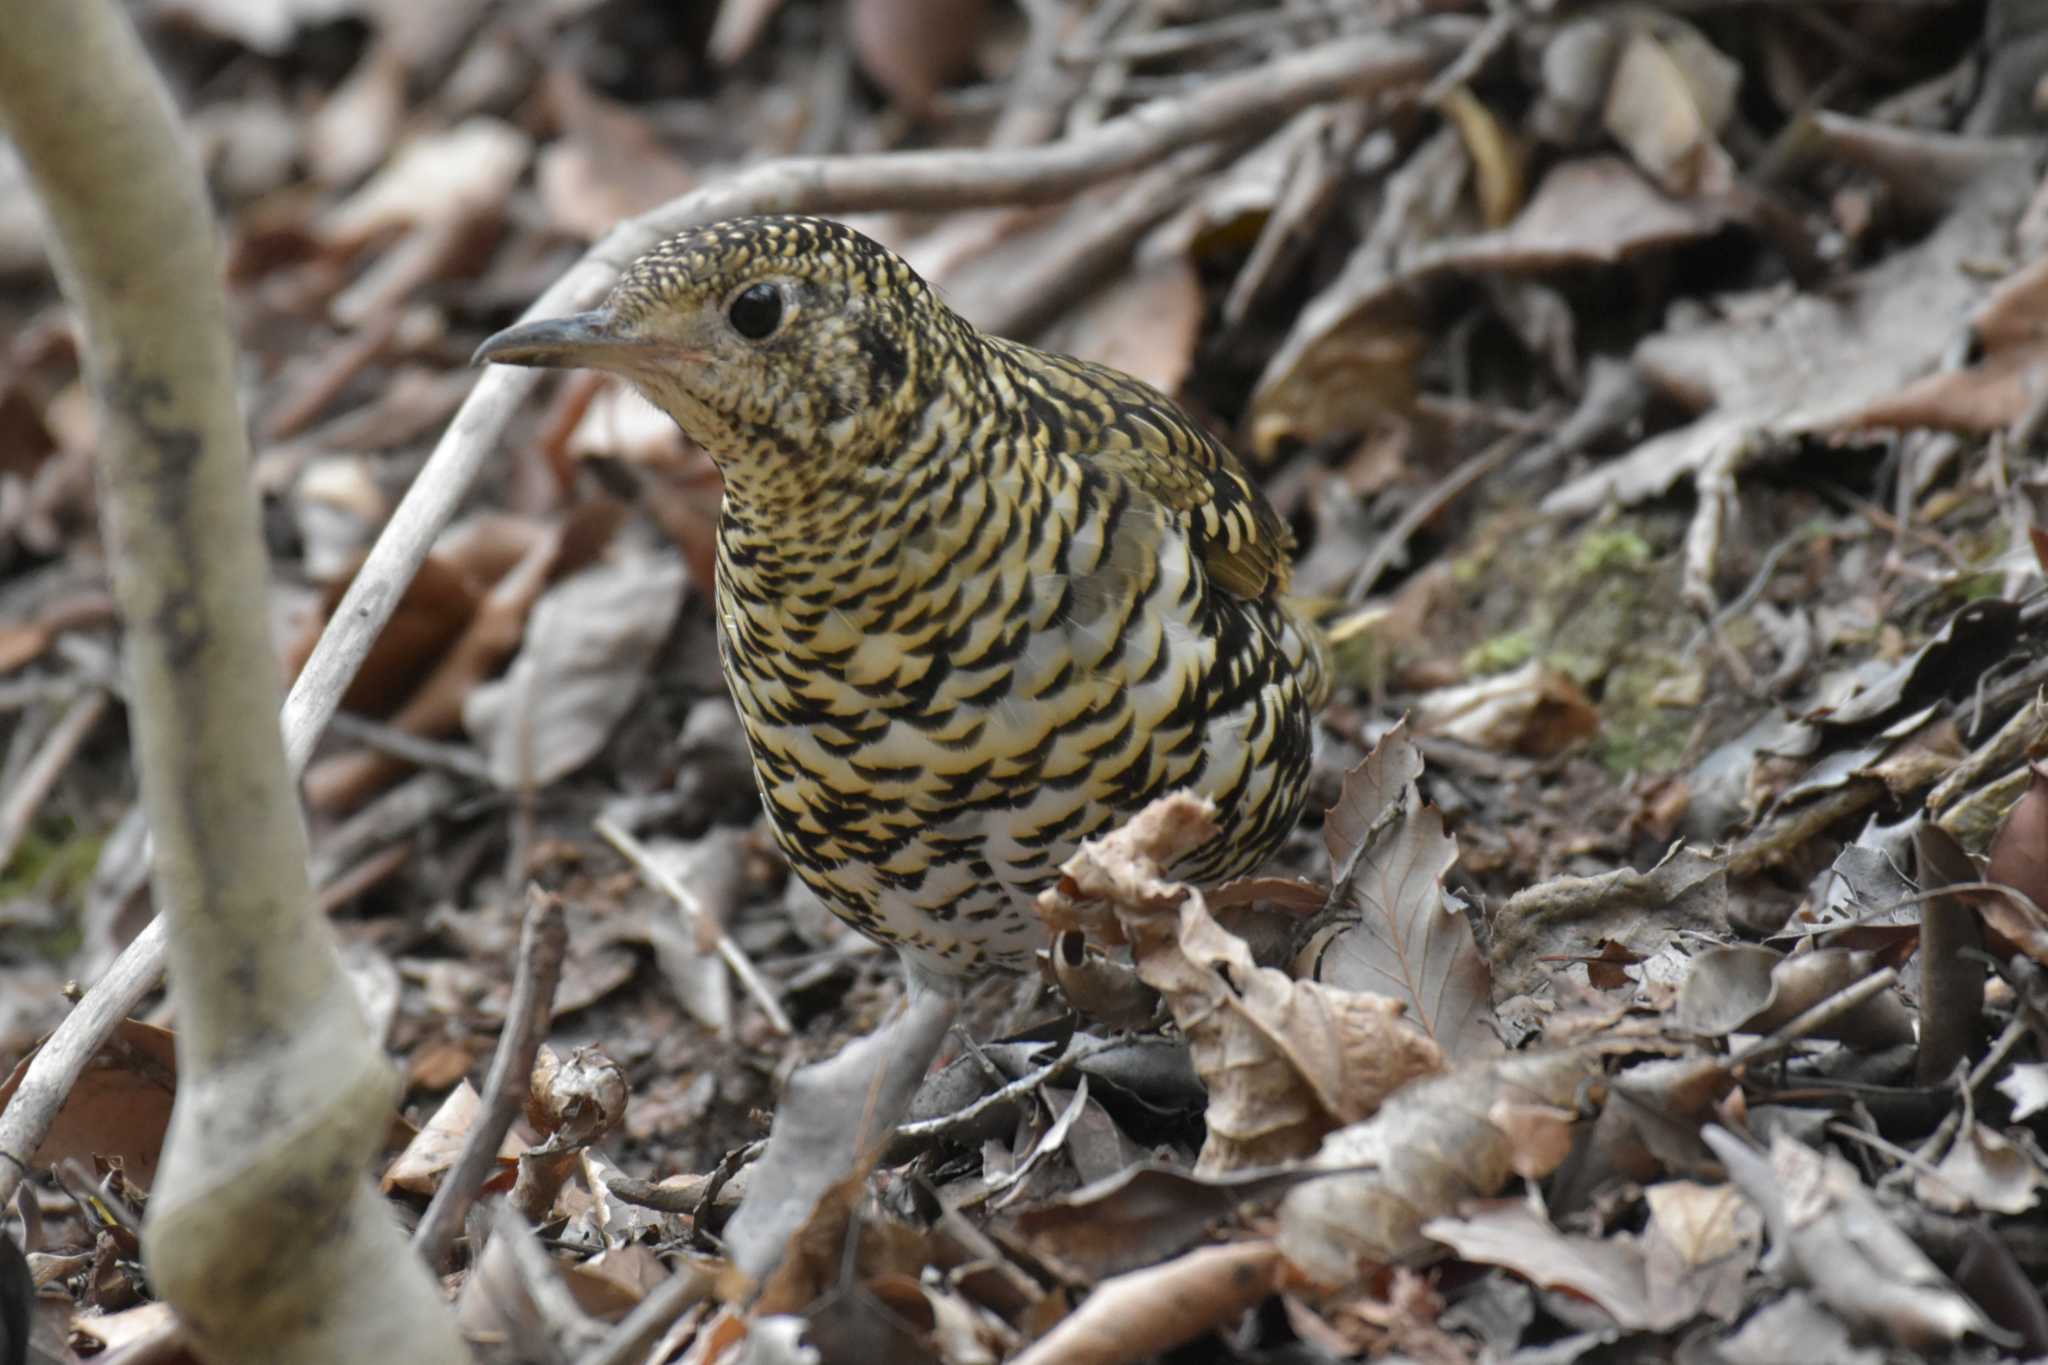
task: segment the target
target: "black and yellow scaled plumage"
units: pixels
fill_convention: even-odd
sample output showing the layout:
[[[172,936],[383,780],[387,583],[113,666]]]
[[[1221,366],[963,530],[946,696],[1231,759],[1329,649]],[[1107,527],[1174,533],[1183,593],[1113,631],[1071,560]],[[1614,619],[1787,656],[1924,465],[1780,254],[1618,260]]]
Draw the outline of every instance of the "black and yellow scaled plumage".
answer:
[[[725,673],[747,733],[768,818],[793,867],[833,911],[939,977],[1027,966],[1043,935],[1029,903],[1077,846],[1168,791],[1192,787],[1217,802],[1221,835],[1175,871],[1199,882],[1247,872],[1275,849],[1300,814],[1308,774],[1312,717],[1328,690],[1324,643],[1287,596],[1291,536],[1233,456],[1160,392],[1119,372],[978,332],[894,253],[834,221],[756,216],[676,236],[636,261],[597,311],[514,327],[484,343],[480,361],[606,370],[630,381],[716,459],[725,482],[716,585]]]

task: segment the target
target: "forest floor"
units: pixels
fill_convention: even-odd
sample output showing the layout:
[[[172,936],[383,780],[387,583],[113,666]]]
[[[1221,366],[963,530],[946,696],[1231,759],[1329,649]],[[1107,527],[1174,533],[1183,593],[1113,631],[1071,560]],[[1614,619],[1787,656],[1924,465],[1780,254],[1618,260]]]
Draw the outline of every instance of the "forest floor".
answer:
[[[610,1],[140,0],[136,16],[184,111],[219,204],[269,551],[281,684],[305,661],[347,582],[478,380],[468,358],[625,220],[683,225],[732,208],[827,208],[906,255],[975,324],[1122,368],[1174,395],[1239,451],[1300,543],[1296,590],[1377,610],[1320,725],[1310,814],[1264,881],[1156,898],[1133,887],[1177,832],[1141,829],[1092,856],[1105,901],[1062,919],[1087,970],[980,986],[904,1137],[853,1203],[828,1211],[763,1299],[695,1302],[632,1360],[802,1359],[764,1324],[789,1314],[825,1361],[1992,1361],[2048,1354],[2048,978],[2048,602],[2042,428],[2048,416],[2048,24],[2037,5],[1661,5],[1589,10],[1160,0]],[[460,1149],[504,1021],[534,887],[569,932],[543,1068],[623,1083],[624,1104],[571,1138],[538,1117],[508,1139],[502,1173],[575,1297],[487,1292],[479,1222],[448,1283],[483,1359],[572,1360],[686,1260],[709,1257],[789,1072],[878,1027],[903,995],[899,968],[790,879],[767,834],[720,671],[710,599],[719,474],[659,413],[605,379],[544,380],[406,593],[305,776],[318,893],[406,1087],[382,1181],[399,1216],[415,1218]],[[49,275],[30,190],[0,143],[0,1062],[13,1069],[152,914],[74,318]],[[28,1242],[51,1352],[175,1351],[121,1212],[144,1209],[172,1096],[172,1005],[159,996],[73,1096],[8,1227]],[[934,191],[902,168],[915,148],[957,156],[961,183]],[[771,180],[789,157],[830,158],[831,172]]]

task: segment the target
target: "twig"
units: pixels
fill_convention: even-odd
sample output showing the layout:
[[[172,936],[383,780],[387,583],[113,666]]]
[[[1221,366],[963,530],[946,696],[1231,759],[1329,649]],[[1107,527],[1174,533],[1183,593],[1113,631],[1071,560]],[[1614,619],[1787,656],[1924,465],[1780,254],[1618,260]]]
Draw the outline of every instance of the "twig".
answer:
[[[489,787],[497,787],[497,782],[490,765],[474,747],[429,739],[388,724],[346,712],[338,712],[328,723],[339,738],[355,741],[380,752],[426,769],[440,769]]]
[[[67,701],[75,699],[80,691],[79,680],[75,678],[37,675],[0,682],[0,713],[16,711],[46,702]]]
[[[1098,47],[1077,45],[1061,49],[1057,57],[1066,66],[1092,66],[1106,59],[1128,63],[1154,61],[1210,47],[1217,47],[1258,39],[1273,39],[1289,30],[1324,21],[1330,16],[1319,13],[1276,13],[1266,8],[1252,13],[1234,15],[1116,38]]]
[[[1233,136],[1323,99],[1372,93],[1420,79],[1470,35],[1470,24],[1444,17],[1411,36],[1345,39],[1220,80],[1186,97],[1140,108],[1071,139],[1007,153],[914,151],[834,159],[787,159],[763,164],[620,224],[536,300],[523,317],[537,319],[588,307],[599,301],[624,266],[667,234],[740,213],[778,211],[845,213],[884,207],[933,210],[1052,200],[1211,136]],[[476,479],[516,408],[538,382],[539,370],[499,366],[481,375],[359,569],[285,701],[281,723],[291,772],[300,774],[332,715],[430,547]],[[153,920],[39,1050],[0,1123],[0,1191],[8,1198],[79,1073],[109,1031],[158,982],[164,957],[164,928]]]
[[[1827,1123],[1826,1130],[1831,1134],[1863,1144],[1892,1158],[1902,1164],[1939,1183],[1954,1194],[1967,1199],[1966,1194],[1927,1159],[1901,1147],[1875,1134],[1869,1133],[1838,1120]]]
[[[1521,433],[1512,432],[1465,460],[1406,510],[1395,526],[1377,541],[1372,551],[1353,576],[1343,596],[1348,602],[1359,603],[1384,571],[1404,552],[1409,540],[1420,528],[1487,474],[1501,467],[1524,444]]]
[[[601,1343],[578,1358],[577,1365],[629,1365],[644,1358],[658,1337],[685,1311],[712,1293],[715,1277],[701,1265],[692,1264],[678,1271],[643,1298],[611,1331]]]
[[[459,1157],[444,1178],[413,1236],[413,1248],[436,1274],[525,1098],[541,1041],[546,1034],[566,952],[567,933],[560,899],[531,887],[510,1004],[482,1096],[479,1116],[467,1135]]]
[[[1831,995],[1789,1020],[1770,1035],[1751,1044],[1728,1058],[1727,1069],[1731,1072],[1767,1059],[1784,1050],[1796,1041],[1838,1021],[1869,1000],[1897,983],[1897,971],[1891,968],[1885,968]]]
[[[1071,1068],[1098,1055],[1128,1045],[1123,1039],[1100,1039],[1079,1048],[1071,1048],[1048,1064],[984,1096],[954,1113],[899,1125],[894,1136],[899,1140],[940,1140],[953,1132],[969,1128],[983,1115],[996,1107],[1018,1101]]]
[[[2016,1017],[2011,1020],[1995,1043],[1963,1081],[1962,1097],[1967,1103],[2030,1031],[2025,1018]],[[1946,1150],[1962,1120],[1966,1104],[1959,1104],[1950,1108],[1934,1131],[1920,1143],[1916,1154],[1923,1159],[1931,1161]]]
[[[446,773],[426,770],[379,795],[326,836],[316,850],[312,865],[314,886],[324,892],[329,884],[373,851],[408,838],[427,825],[436,814],[453,805],[464,789]]]
[[[108,693],[93,687],[73,701],[43,741],[18,780],[0,799],[0,868],[5,868],[11,861],[50,788],[54,785],[107,709]]]
[[[776,1032],[788,1037],[795,1029],[771,987],[716,919],[706,911],[695,894],[655,859],[651,849],[607,818],[601,817],[594,822],[595,831],[625,857],[648,882],[673,899],[701,941],[708,938],[715,943],[716,951],[767,1015]]]
[[[1188,148],[1138,177],[1114,202],[1085,217],[1077,231],[1063,234],[1056,251],[1030,264],[977,312],[976,322],[987,331],[1010,336],[1030,336],[1050,324],[1074,297],[1117,268],[1129,266],[1132,242],[1185,203],[1202,178],[1231,148],[1219,142]]]
[[[1457,57],[1445,66],[1433,77],[1422,96],[1424,103],[1434,106],[1441,103],[1453,88],[1466,84],[1507,44],[1522,21],[1520,7],[1504,6],[1496,9]]]
[[[507,1201],[499,1201],[492,1216],[491,1237],[493,1244],[502,1243],[505,1254],[515,1272],[545,1333],[555,1345],[580,1351],[586,1343],[602,1341],[604,1329],[594,1318],[584,1312],[539,1238]]]

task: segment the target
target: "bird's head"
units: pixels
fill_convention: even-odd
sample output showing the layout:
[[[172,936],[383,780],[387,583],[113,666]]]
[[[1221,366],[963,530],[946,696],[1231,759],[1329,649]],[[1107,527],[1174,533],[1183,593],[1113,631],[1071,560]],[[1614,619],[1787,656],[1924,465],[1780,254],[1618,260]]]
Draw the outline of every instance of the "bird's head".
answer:
[[[807,496],[822,486],[851,483],[889,461],[921,407],[936,358],[970,333],[904,261],[868,238],[836,222],[806,217],[775,216],[733,219],[670,238],[632,263],[599,309],[515,326],[488,338],[475,355],[476,362],[598,370],[621,376],[668,414],[721,465],[730,494],[763,501]]]

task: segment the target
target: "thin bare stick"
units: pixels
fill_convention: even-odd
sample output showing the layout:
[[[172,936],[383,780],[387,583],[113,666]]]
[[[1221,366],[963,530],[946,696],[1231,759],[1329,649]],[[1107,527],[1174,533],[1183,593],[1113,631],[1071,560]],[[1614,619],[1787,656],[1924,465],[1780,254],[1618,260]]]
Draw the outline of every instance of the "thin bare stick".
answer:
[[[348,713],[338,713],[329,722],[337,735],[421,768],[442,770],[489,787],[496,786],[496,778],[487,760],[472,746],[435,740],[411,733],[396,726]]]
[[[1936,1130],[1918,1145],[1917,1155],[1931,1161],[1945,1151],[1961,1124],[1975,1094],[2004,1063],[2011,1052],[2030,1032],[2028,1021],[2022,1016],[2012,1019],[1990,1049],[1964,1080],[1961,1097],[1964,1102],[1951,1107],[1944,1116]]]
[[[1020,1100],[1069,1069],[1096,1056],[1128,1045],[1127,1039],[1099,1039],[1078,1048],[1071,1047],[1051,1062],[987,1094],[956,1112],[929,1119],[900,1124],[896,1129],[895,1138],[923,1140],[943,1138],[954,1132],[967,1130],[984,1114],[998,1106]]]
[[[412,1246],[436,1274],[524,1100],[538,1051],[548,1027],[567,949],[567,933],[560,899],[535,888],[530,888],[513,989],[502,1032],[485,1085],[479,1116],[467,1136],[458,1160],[447,1173],[414,1234]]]
[[[1941,1184],[1957,1199],[1967,1201],[1968,1196],[1926,1158],[1898,1146],[1876,1134],[1868,1133],[1845,1122],[1833,1121],[1826,1124],[1826,1130],[1831,1134],[1862,1144],[1886,1155],[1918,1173]]]
[[[601,1344],[579,1357],[576,1365],[627,1365],[643,1359],[659,1337],[685,1311],[710,1295],[715,1286],[715,1276],[700,1265],[687,1265],[651,1291],[614,1327]]]
[[[1378,540],[1371,554],[1354,573],[1344,593],[1346,601],[1360,603],[1383,572],[1407,549],[1408,540],[1436,515],[1486,475],[1501,467],[1524,444],[1520,433],[1511,432],[1458,465],[1406,511],[1394,527]]]
[[[1867,1001],[1897,983],[1896,969],[1885,968],[1831,995],[1788,1021],[1769,1036],[1756,1041],[1729,1058],[1728,1070],[1732,1071],[1767,1059],[1786,1049],[1793,1043],[1842,1018]]]
[[[623,855],[650,884],[671,898],[700,939],[712,938],[720,956],[765,1013],[776,1031],[785,1036],[793,1035],[794,1027],[775,995],[775,991],[713,916],[707,913],[694,893],[658,862],[647,846],[609,819],[601,817],[594,824],[595,831]]]
[[[21,776],[0,801],[0,868],[4,868],[12,859],[50,788],[54,785],[105,712],[108,702],[107,692],[95,687],[77,697],[45,738]]]

